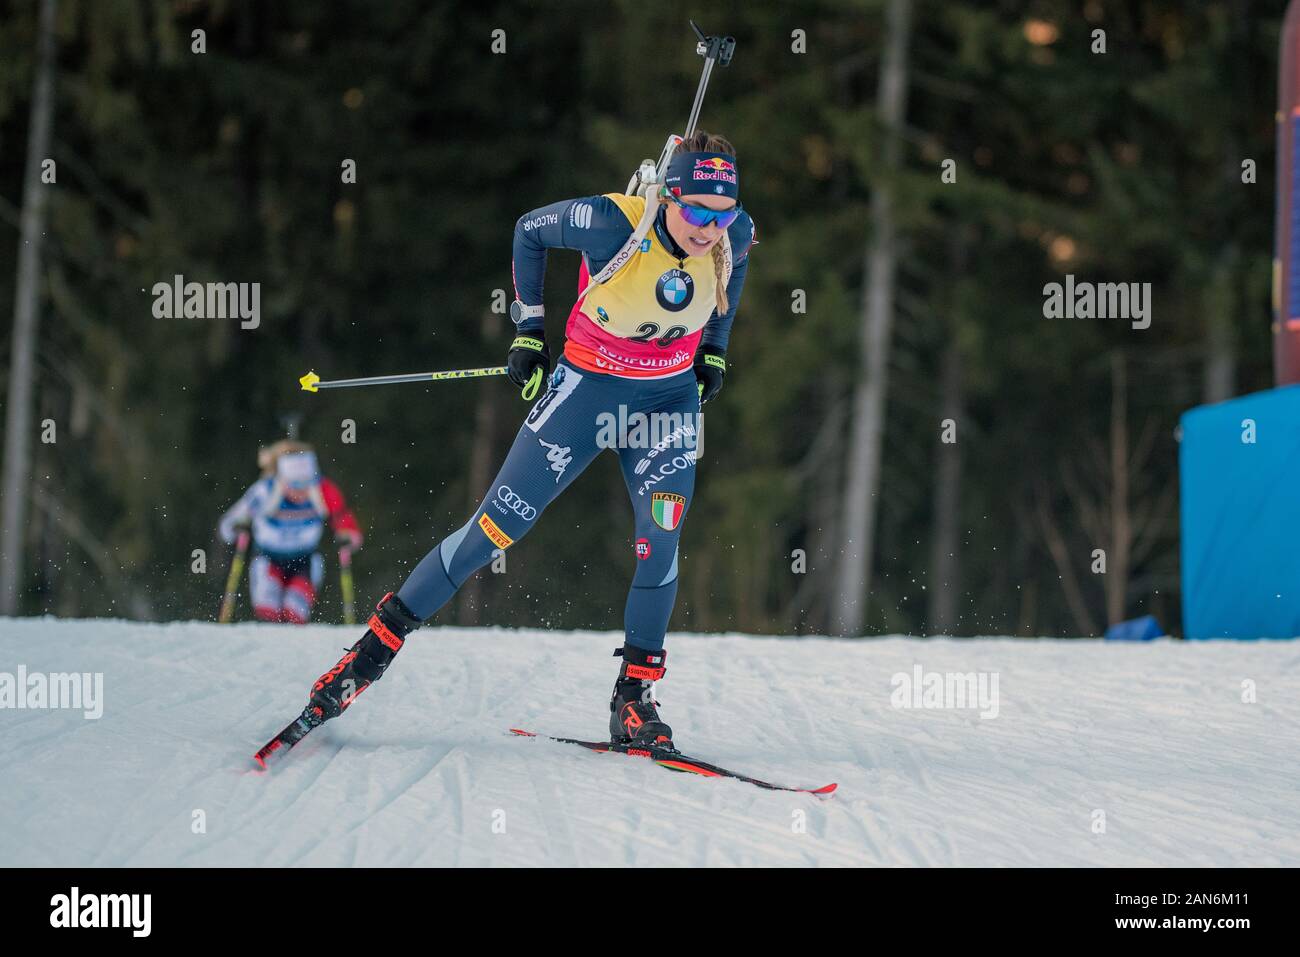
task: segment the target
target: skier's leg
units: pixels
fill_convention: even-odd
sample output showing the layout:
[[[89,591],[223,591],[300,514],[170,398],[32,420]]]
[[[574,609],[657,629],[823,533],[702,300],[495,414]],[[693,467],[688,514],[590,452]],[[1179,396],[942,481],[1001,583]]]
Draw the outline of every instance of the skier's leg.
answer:
[[[323,560],[318,552],[310,556],[307,567],[303,569],[296,569],[284,589],[282,616],[284,620],[296,624],[307,624],[323,575]]]
[[[529,532],[546,507],[590,464],[600,450],[596,443],[596,416],[610,386],[585,376],[562,362],[553,374],[550,387],[522,425],[502,467],[490,485],[484,498],[467,523],[442,541],[418,564],[396,595],[421,619],[427,619],[446,603],[470,575],[490,562],[496,549],[504,550]]]
[[[620,461],[634,512],[634,549],[637,565],[625,608],[625,643],[615,654],[622,654],[623,662],[611,700],[611,738],[671,747],[671,728],[660,719],[653,684],[665,675],[664,639],[676,596],[678,577],[678,546],[683,523],[694,489],[698,416],[698,395],[692,375],[686,383],[680,383],[652,415],[662,416],[656,432],[661,438],[650,448],[620,448]]]
[[[551,379],[547,393],[537,402],[518,434],[506,461],[473,518],[461,529],[446,538],[419,563],[398,594],[389,593],[380,602],[364,636],[315,684],[305,717],[314,725],[337,715],[384,672],[408,635],[447,601],[468,576],[490,560],[493,549],[505,548],[526,534],[545,507],[588,465],[598,451],[594,421],[604,387],[594,380],[587,382],[571,367],[561,361]]]
[[[381,676],[403,645],[406,637],[422,623],[390,592],[378,604],[368,623],[367,631],[330,670],[321,676],[313,687],[308,705],[301,716],[313,727],[336,716],[348,707],[356,697]]]
[[[298,576],[290,580],[285,589],[282,616],[284,621],[295,624],[305,624],[309,621],[311,608],[315,597],[315,592],[307,578],[303,576]]]
[[[249,565],[249,582],[251,602],[255,617],[262,621],[277,622],[281,621],[281,611],[283,602],[284,582],[280,569],[266,555],[257,554]]]
[[[647,650],[661,650],[676,596],[678,575],[678,545],[684,518],[693,494],[696,456],[694,433],[668,433],[672,437],[659,443],[660,449],[620,449],[620,461],[634,512],[634,550],[637,560],[633,581],[625,608],[625,634],[628,644]]]

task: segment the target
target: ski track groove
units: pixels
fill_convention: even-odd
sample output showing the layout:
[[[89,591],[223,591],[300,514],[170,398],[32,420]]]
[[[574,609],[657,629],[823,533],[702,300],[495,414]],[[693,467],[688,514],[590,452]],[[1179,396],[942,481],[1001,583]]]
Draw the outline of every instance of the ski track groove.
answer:
[[[309,761],[314,759],[318,765],[313,774],[305,767],[300,776],[310,775],[305,782],[298,784],[292,796],[282,802],[282,807],[270,818],[270,823],[278,822],[298,809],[298,805],[310,803],[310,797],[313,787],[324,778],[326,772],[335,762],[342,750],[342,745],[331,739],[327,730],[322,728],[315,731],[299,745],[294,748],[294,752],[306,745],[316,745],[316,750],[303,756],[292,752],[283,759],[285,765],[291,764],[297,757]],[[315,849],[315,845],[308,842],[302,850],[280,866],[294,866],[304,857]],[[285,766],[278,769],[276,773],[283,774],[295,769]],[[322,735],[322,740],[311,740],[318,735]],[[265,803],[265,796],[258,804]],[[327,751],[327,756],[322,757],[322,753]]]
[[[551,775],[551,764],[543,762],[529,762],[525,768],[531,785],[538,798],[541,807],[555,809],[556,828],[561,832],[557,840],[551,828],[545,830],[546,856],[542,863],[548,867],[582,867],[583,863],[577,839],[569,820],[568,804],[562,800],[559,789],[554,785]],[[564,849],[558,854],[557,849]]]
[[[381,823],[378,819],[395,803],[408,794],[410,790],[424,780],[450,755],[461,750],[457,745],[444,746],[434,747],[433,754],[421,760],[410,773],[402,774],[396,784],[387,784],[376,782],[372,772],[365,777],[364,782],[368,789],[378,784],[382,796],[376,805],[368,805],[355,822],[340,837],[352,838],[372,824]]]
[[[461,834],[465,832],[468,821],[465,811],[466,807],[465,795],[468,789],[462,763],[440,764],[439,774],[444,780],[451,798],[451,812],[453,821],[459,822]],[[452,859],[448,864],[453,867],[461,867],[464,854],[464,841],[451,841]],[[463,754],[462,750],[458,748],[456,753]],[[455,781],[446,781],[450,777]]]
[[[766,656],[760,653],[753,657],[767,693],[777,701],[781,713],[788,718],[793,715],[799,728],[790,727],[783,729],[785,740],[780,743],[787,748],[797,748],[815,751],[823,736],[811,716],[805,701],[805,694],[789,690],[792,683],[783,683]]]

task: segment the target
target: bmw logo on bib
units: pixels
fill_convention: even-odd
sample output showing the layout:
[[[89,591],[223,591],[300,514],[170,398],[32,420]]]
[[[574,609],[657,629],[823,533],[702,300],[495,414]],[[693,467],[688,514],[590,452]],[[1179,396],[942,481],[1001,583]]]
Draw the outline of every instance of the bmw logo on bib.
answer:
[[[693,279],[687,272],[673,268],[659,277],[656,288],[656,296],[659,303],[663,308],[671,312],[681,311],[689,305],[693,297]]]

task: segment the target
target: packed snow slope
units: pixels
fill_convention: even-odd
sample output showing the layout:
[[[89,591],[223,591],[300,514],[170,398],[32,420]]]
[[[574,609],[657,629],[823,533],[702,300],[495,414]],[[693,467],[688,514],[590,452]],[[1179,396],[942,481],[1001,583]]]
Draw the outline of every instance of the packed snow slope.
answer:
[[[617,634],[426,628],[412,637],[388,673],[344,715],[315,732],[269,774],[253,771],[249,755],[297,714],[311,684],[360,633],[357,628],[0,619],[0,675],[83,672],[103,674],[103,717],[87,720],[81,711],[0,708],[0,866],[275,865],[723,866],[738,865],[1300,865],[1300,649],[1295,642],[1117,643],[1049,640],[841,640],[670,635],[670,667],[658,695],[682,751],[753,776],[800,786],[840,783],[831,798],[759,790],[745,783],[675,773],[639,759],[507,735],[510,726],[593,739],[606,731]],[[997,708],[901,708],[895,675],[915,676],[971,672],[997,678]]]

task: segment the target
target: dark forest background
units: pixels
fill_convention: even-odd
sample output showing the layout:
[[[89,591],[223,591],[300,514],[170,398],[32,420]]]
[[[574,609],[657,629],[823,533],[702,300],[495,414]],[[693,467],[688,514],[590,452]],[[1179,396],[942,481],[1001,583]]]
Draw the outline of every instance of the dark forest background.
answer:
[[[739,40],[733,66],[715,72],[700,124],[736,143],[757,234],[721,397],[707,407],[707,442],[682,546],[676,630],[814,633],[834,630],[847,494],[867,494],[875,505],[864,633],[1085,635],[1143,613],[1178,631],[1177,419],[1190,406],[1272,386],[1270,318],[1275,84],[1281,2],[890,0],[851,2],[256,2],[252,0],[59,0],[49,187],[41,276],[34,418],[57,423],[57,442],[42,442],[34,424],[19,613],[214,620],[230,553],[213,532],[218,515],[256,478],[256,450],[281,436],[292,414],[358,512],[368,543],[355,560],[359,604],[372,605],[475,506],[528,407],[504,378],[305,395],[296,380],[310,368],[327,378],[502,364],[513,327],[492,305],[510,285],[511,230],[520,213],[562,198],[623,189],[634,166],[683,125],[700,72],[687,19]],[[602,456],[508,557],[506,574],[480,573],[436,623],[617,629],[632,568],[631,513],[614,457]],[[0,1],[0,396],[5,396],[41,2]],[[262,283],[262,321],[154,319],[151,286],[180,272],[187,280]],[[1043,286],[1071,273],[1081,280],[1152,283],[1154,321],[1043,318]],[[855,393],[870,374],[885,396],[879,479],[849,492]],[[892,325],[878,376],[861,349],[872,251],[893,261]],[[553,253],[547,280],[548,333],[556,353],[576,286],[577,255]],[[881,114],[890,43],[906,51],[902,121]],[[317,619],[340,620],[338,585],[332,562]],[[872,203],[888,195],[893,217],[884,251]],[[942,419],[956,419],[958,442],[940,443]],[[191,572],[193,549],[207,550],[207,574]],[[190,52],[192,30],[205,30],[207,53]],[[341,182],[342,160],[356,160],[357,183]],[[1108,553],[1107,574],[1090,571],[1096,548]],[[343,419],[356,420],[356,444],[341,441]],[[956,183],[941,182],[943,160],[956,160]],[[494,29],[505,30],[506,54],[491,53]]]

